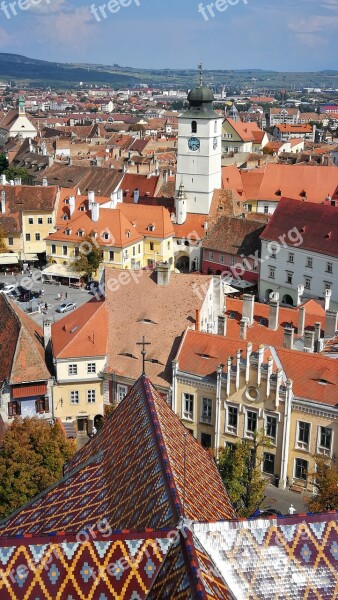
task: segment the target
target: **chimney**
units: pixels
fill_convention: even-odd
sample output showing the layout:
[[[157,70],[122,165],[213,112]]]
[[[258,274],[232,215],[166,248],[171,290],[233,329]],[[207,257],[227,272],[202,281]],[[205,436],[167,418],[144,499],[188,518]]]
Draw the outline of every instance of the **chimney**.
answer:
[[[324,337],[327,338],[331,339],[331,338],[335,337],[337,329],[337,324],[338,314],[336,311],[330,310],[326,310],[325,328]]]
[[[200,309],[196,309],[195,326],[195,331],[200,331],[201,322],[200,319]]]
[[[48,186],[48,182],[47,178],[44,177],[42,180],[42,185],[43,187],[47,187]]]
[[[284,328],[284,334],[283,343],[283,347],[289,349],[293,349],[294,337],[294,329],[292,328]]]
[[[268,328],[275,331],[278,329],[279,319],[279,300],[271,300],[269,304],[269,313]]]
[[[326,289],[325,292],[325,302],[324,307],[325,311],[328,311],[330,306],[330,301],[332,293],[332,290],[330,289]]]
[[[159,286],[167,286],[169,285],[170,275],[170,265],[164,262],[160,262],[156,264],[157,284]]]
[[[246,339],[247,335],[248,319],[245,317],[243,317],[240,322],[240,339]]]
[[[99,204],[95,202],[93,202],[91,206],[91,215],[92,221],[97,222],[98,222],[99,218]]]
[[[0,179],[1,185],[5,185],[7,184],[6,177],[3,173],[0,177]]]
[[[261,381],[261,368],[263,363],[264,357],[265,346],[262,343],[259,347],[258,352],[258,356],[257,375],[257,384],[260,385]]]
[[[239,388],[240,380],[240,372],[241,356],[242,352],[241,350],[237,350],[236,355],[236,390],[240,389]]]
[[[168,172],[166,169],[163,173],[164,181],[165,184],[168,183]]]
[[[250,327],[253,323],[254,311],[254,296],[250,294],[244,294],[243,297],[243,311],[242,318],[246,317],[248,320],[248,324]]]
[[[321,337],[321,323],[319,322],[315,322],[314,340],[315,344],[316,344]]]
[[[305,307],[301,306],[298,310],[298,334],[299,336],[303,336],[304,334],[305,320],[306,310],[305,312]]]
[[[43,337],[44,347],[46,350],[49,345],[51,340],[51,330],[52,322],[47,320],[43,322]]]
[[[20,186],[22,182],[21,178],[20,177],[16,177],[14,180],[14,185],[16,186]]]
[[[75,209],[75,198],[74,196],[70,196],[69,199],[69,206],[70,218],[73,214]]]
[[[223,315],[219,315],[218,317],[217,326],[217,334],[219,335],[226,336],[227,322],[227,316]]]
[[[314,332],[309,330],[305,330],[304,335],[304,351],[311,352],[311,353],[314,352]]]
[[[227,377],[226,392],[228,398],[230,396],[231,386],[231,377],[232,361],[232,357],[228,357],[227,362]]]
[[[139,201],[140,193],[138,188],[135,188],[133,195],[133,199],[135,204],[137,204]]]
[[[95,202],[95,192],[93,191],[88,191],[88,209],[90,210],[92,206],[92,203]]]
[[[1,193],[1,213],[4,214],[6,213],[6,194],[5,190],[2,190]]]

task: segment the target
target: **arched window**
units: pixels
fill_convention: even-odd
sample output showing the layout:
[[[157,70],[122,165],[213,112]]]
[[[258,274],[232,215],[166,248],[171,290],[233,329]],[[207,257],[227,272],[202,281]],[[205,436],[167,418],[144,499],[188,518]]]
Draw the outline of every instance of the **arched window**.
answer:
[[[191,132],[194,134],[198,133],[197,132],[197,123],[196,121],[192,121],[191,126]]]

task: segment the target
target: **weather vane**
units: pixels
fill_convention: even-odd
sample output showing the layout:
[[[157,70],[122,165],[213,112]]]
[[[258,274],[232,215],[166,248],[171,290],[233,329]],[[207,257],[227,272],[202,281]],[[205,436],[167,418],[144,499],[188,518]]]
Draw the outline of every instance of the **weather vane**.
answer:
[[[145,337],[143,335],[142,342],[139,342],[136,344],[142,346],[142,352],[141,350],[142,360],[142,375],[145,375],[145,367],[146,353],[145,346],[147,345],[151,345],[151,343],[145,341]]]

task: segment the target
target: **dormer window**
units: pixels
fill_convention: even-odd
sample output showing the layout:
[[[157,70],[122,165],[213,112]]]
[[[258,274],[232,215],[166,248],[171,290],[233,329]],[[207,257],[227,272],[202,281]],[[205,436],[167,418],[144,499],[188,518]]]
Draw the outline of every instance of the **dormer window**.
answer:
[[[64,201],[65,204],[68,205],[69,205],[69,198],[66,198]]]
[[[129,238],[130,238],[130,230],[126,230],[126,237]]]
[[[61,217],[62,219],[63,220],[68,220],[68,216],[69,215],[65,214]]]
[[[72,232],[71,229],[67,228],[65,231],[66,236],[67,235],[71,235]]]
[[[155,225],[153,224],[149,224],[147,228],[148,231],[154,231],[155,229]]]
[[[83,237],[84,233],[84,231],[80,229],[79,229],[77,233],[78,236]]]
[[[276,196],[281,196],[281,191],[279,188],[275,193]]]

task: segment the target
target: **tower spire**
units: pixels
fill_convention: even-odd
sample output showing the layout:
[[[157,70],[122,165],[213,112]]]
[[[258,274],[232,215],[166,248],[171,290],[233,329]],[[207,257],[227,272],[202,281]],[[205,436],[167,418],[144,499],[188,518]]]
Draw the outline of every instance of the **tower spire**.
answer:
[[[201,61],[202,62],[198,65],[199,73],[199,84],[202,88],[203,82],[203,62]]]

